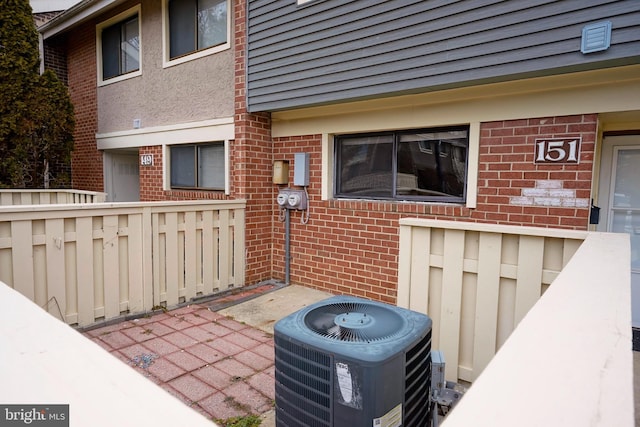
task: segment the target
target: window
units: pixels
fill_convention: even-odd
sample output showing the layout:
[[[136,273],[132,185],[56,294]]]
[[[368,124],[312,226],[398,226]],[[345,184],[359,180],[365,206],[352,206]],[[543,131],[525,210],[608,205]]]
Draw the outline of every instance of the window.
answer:
[[[227,0],[168,0],[169,58],[172,60],[176,58],[216,46],[223,45],[228,42],[228,19]]]
[[[98,85],[104,85],[141,75],[140,52],[140,6],[138,5],[96,26],[96,32]]]
[[[139,55],[140,55],[138,15],[132,17],[103,29],[101,38],[102,52],[102,78],[105,80],[135,71],[139,69]]]
[[[191,188],[214,189],[225,189],[225,150],[223,142],[192,145],[175,145],[170,147],[170,184],[172,188]]]
[[[336,176],[335,183],[335,193],[337,197],[432,201],[465,202],[469,138],[469,127],[445,128],[336,136],[335,141]]]

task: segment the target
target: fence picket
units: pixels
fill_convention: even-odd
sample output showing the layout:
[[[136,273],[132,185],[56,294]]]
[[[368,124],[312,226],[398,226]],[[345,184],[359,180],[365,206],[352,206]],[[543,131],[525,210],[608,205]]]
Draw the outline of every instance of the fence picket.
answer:
[[[143,243],[145,239],[145,230],[143,227],[143,214],[129,214],[127,223],[129,232],[127,236],[128,246],[127,250],[128,278],[128,310],[135,313],[139,313],[151,309],[152,302],[145,303],[145,284],[144,279],[147,268],[147,263],[145,259],[145,254],[148,250]]]
[[[179,300],[179,285],[180,281],[179,272],[179,265],[180,263],[178,247],[178,215],[174,212],[168,212],[164,214],[165,220],[165,260],[166,274],[165,278],[166,288],[166,302],[168,306],[178,305]]]
[[[233,215],[233,233],[232,242],[234,254],[233,257],[233,283],[234,287],[239,287],[244,286],[245,280],[245,265],[244,261],[245,255],[245,248],[244,244],[245,240],[245,211],[242,209],[237,209],[232,211]]]
[[[33,233],[31,221],[14,221],[11,225],[12,249],[13,288],[15,289],[35,302],[35,293],[33,257]]]
[[[423,286],[410,286],[409,300],[411,309],[417,311],[424,312],[428,312],[429,300],[429,287],[430,289],[429,272],[430,266],[428,261],[429,257],[429,252],[431,233],[429,229],[416,230],[411,242],[412,250],[412,256],[410,261],[411,277],[411,283],[423,281]]]
[[[161,272],[160,257],[161,259],[160,248],[159,213],[149,213],[151,221],[151,239],[152,253],[157,255],[152,258],[152,303],[152,308],[160,306],[161,298],[160,296],[161,292]]]
[[[185,263],[184,267],[185,275],[185,297],[187,301],[196,297],[197,260],[196,235],[196,211],[185,212],[184,223],[185,228],[184,235],[184,257]]]
[[[476,297],[475,331],[474,330],[473,381],[479,375],[493,357],[497,348],[497,326],[501,255],[501,235],[497,233],[480,233],[479,240],[478,265]]]
[[[459,343],[461,316],[464,248],[465,232],[460,230],[446,230],[445,233],[442,281],[443,285],[442,292],[442,318],[440,328],[440,347],[447,357],[457,361],[459,357]],[[450,363],[445,365],[445,376],[458,378],[458,363]]]
[[[214,288],[214,265],[215,261],[214,252],[214,243],[213,238],[214,234],[213,229],[213,211],[203,211],[202,228],[202,249],[203,263],[202,267],[203,271],[203,291],[206,295],[212,293]]]
[[[230,218],[229,211],[221,211],[219,214],[218,236],[219,236],[218,250],[219,262],[219,279],[220,283],[230,283],[230,273],[231,251],[230,228]]]
[[[56,219],[48,219],[45,221],[46,235],[46,281],[49,301],[53,298],[56,300],[48,302],[48,312],[57,317],[62,316],[61,320],[66,322],[67,307],[66,302],[65,269],[60,267],[65,265],[64,223],[63,219],[58,218]],[[57,312],[59,307],[60,313]]]
[[[95,321],[95,310],[94,282],[93,278],[94,272],[92,217],[81,217],[75,219],[76,253],[76,279],[78,307],[78,324],[81,326],[89,325]]]
[[[111,266],[103,269],[104,291],[104,307],[105,311],[104,316],[107,318],[117,317],[120,313],[120,276],[118,230],[118,216],[114,215],[110,215],[103,218],[103,238],[102,242],[103,258],[104,265]]]
[[[544,255],[544,238],[536,236],[521,236],[520,241],[518,259],[518,267],[516,287],[515,316],[516,326],[541,296],[543,259]]]

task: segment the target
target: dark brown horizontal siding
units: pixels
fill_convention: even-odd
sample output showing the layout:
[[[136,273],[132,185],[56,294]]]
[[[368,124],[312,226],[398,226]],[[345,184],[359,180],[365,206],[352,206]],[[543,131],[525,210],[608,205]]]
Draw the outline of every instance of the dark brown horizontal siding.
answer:
[[[531,1],[520,0],[500,1],[409,1],[405,0],[367,1],[316,0],[298,7],[295,0],[261,0],[249,2],[248,69],[248,106],[251,111],[267,111],[405,93],[411,93],[478,83],[640,62],[640,2],[636,0],[609,1],[595,0]],[[608,19],[613,23],[612,46],[606,51],[585,55],[579,51],[583,25]]]

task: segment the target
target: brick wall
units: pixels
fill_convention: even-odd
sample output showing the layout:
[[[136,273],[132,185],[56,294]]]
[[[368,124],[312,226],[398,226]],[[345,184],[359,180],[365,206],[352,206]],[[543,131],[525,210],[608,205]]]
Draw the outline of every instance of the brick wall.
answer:
[[[75,148],[72,157],[72,187],[79,190],[98,191],[104,191],[103,182],[103,166],[102,153],[97,148],[95,135],[97,131],[97,104],[95,26],[95,22],[88,22],[75,30],[72,40],[68,40],[67,54],[69,91],[75,110],[76,125],[74,134]]]
[[[235,140],[233,144],[231,163],[233,170],[233,192],[235,197],[247,199],[247,203],[245,228],[246,238],[246,283],[250,284],[272,278],[272,233],[273,211],[275,194],[271,183],[273,154],[273,146],[271,138],[271,126],[270,115],[266,113],[251,114],[246,111],[245,82],[246,18],[246,2],[236,1],[234,5],[235,41]]]
[[[66,85],[68,85],[67,58],[66,53],[66,36],[59,36],[50,38],[44,41],[44,65],[45,69],[50,69],[55,72],[58,78]]]
[[[294,152],[307,152],[311,154],[311,184],[308,189],[310,198],[310,221],[305,225],[300,223],[300,212],[293,212],[291,223],[291,282],[327,290],[334,293],[353,294],[394,303],[396,296],[398,256],[398,220],[403,217],[415,217],[574,229],[587,229],[589,204],[597,116],[593,115],[575,116],[486,123],[481,125],[480,158],[477,208],[471,209],[455,205],[342,200],[321,201],[320,196],[321,141],[319,135],[302,137],[279,138],[274,141],[274,158],[293,162]],[[576,165],[537,165],[533,162],[535,138],[566,137],[582,136],[580,162]],[[274,277],[284,279],[284,224],[276,220],[273,227],[274,261]]]
[[[588,223],[594,151],[597,127],[597,115],[577,115],[575,116],[555,117],[487,123],[481,125],[481,136],[478,207],[471,214],[472,219],[484,222],[576,229],[586,229]],[[537,138],[582,137],[580,160],[578,164],[534,164],[534,145]]]

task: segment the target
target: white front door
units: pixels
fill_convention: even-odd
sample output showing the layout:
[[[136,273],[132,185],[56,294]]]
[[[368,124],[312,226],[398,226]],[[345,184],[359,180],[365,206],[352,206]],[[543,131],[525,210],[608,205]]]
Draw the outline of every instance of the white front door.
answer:
[[[104,156],[105,168],[105,190],[107,194],[107,201],[114,202],[140,201],[139,188],[139,156],[137,151],[106,151]]]
[[[640,135],[627,135],[604,137],[603,146],[598,203],[601,209],[601,216],[597,230],[601,231],[627,233],[630,235],[631,247],[631,276],[632,326],[640,329]]]

